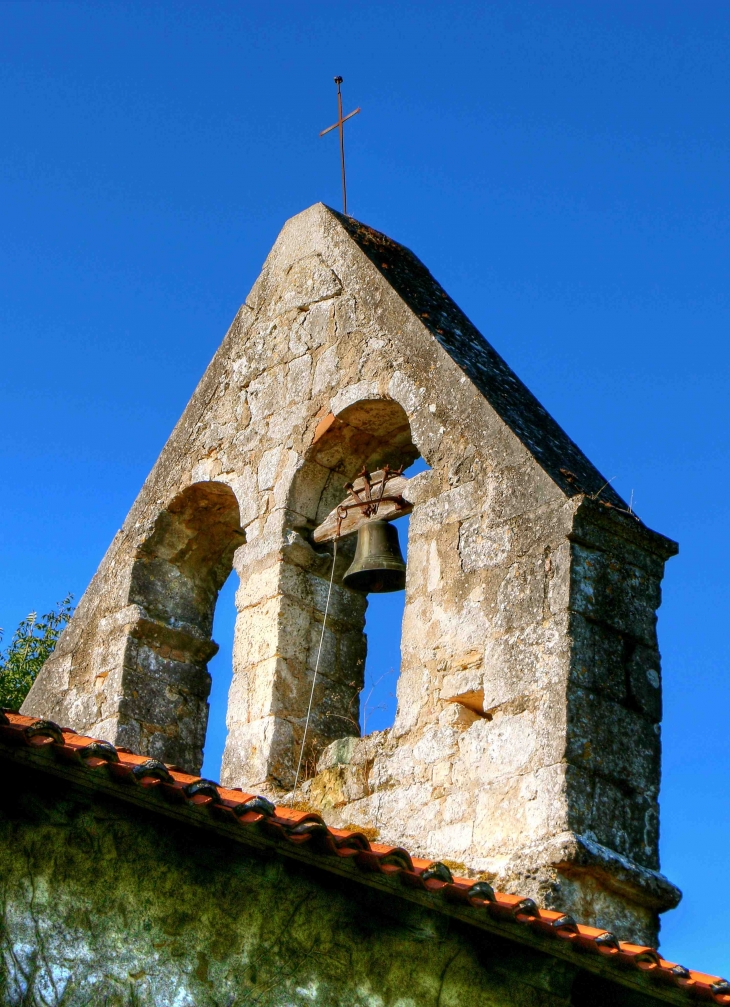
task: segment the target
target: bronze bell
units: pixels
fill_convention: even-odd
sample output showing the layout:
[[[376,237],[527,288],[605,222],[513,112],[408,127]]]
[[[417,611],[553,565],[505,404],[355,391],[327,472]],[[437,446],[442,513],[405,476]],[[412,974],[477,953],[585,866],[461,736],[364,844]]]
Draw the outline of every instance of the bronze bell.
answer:
[[[370,520],[359,528],[355,555],[352,563],[342,579],[346,587],[365,593],[383,593],[401,590],[405,587],[406,573],[406,565],[400,549],[397,529],[388,522],[376,519]]]

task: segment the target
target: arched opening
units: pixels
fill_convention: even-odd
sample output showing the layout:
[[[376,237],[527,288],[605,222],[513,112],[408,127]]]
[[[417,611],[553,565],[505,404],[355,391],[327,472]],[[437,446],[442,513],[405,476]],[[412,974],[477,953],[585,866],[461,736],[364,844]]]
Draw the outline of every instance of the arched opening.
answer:
[[[118,740],[131,748],[197,773],[201,767],[208,715],[208,697],[211,679],[206,666],[219,647],[212,639],[213,616],[219,591],[231,572],[234,552],[245,540],[238,503],[231,488],[220,482],[195,483],[176,496],[157,518],[152,533],[139,549],[132,570],[129,603],[138,607],[130,632],[125,653]]]
[[[360,731],[362,736],[393,727],[397,706],[396,690],[400,674],[402,625],[405,605],[405,591],[388,593],[369,595],[364,630],[367,642],[367,650],[364,673],[364,684],[360,695],[359,714]],[[407,564],[410,520],[409,513],[396,522],[402,552]],[[403,474],[410,478],[430,469],[424,459],[419,456]]]
[[[354,403],[336,416],[327,416],[320,424],[305,463],[294,480],[289,501],[291,523],[302,540],[309,542],[309,554],[302,550],[295,561],[306,566],[311,586],[310,629],[306,667],[297,688],[301,699],[290,706],[295,748],[301,747],[307,705],[322,626],[332,565],[333,545],[311,546],[311,533],[346,496],[345,486],[365,467],[371,472],[388,465],[392,468],[408,468],[419,458],[405,411],[393,400],[367,400]],[[313,771],[319,752],[334,740],[371,731],[370,711],[361,709],[368,643],[365,632],[366,612],[375,596],[366,596],[346,587],[341,579],[352,561],[357,535],[339,539],[332,592],[304,754],[307,775]],[[394,692],[400,661],[400,639],[404,592],[376,599],[375,606],[387,615],[384,620],[392,629],[387,638],[372,629],[378,619],[368,618],[368,636],[373,635],[372,652],[381,657],[385,642],[385,661],[391,661],[395,673],[384,676],[369,696],[381,707],[381,693]],[[402,550],[406,554],[407,528],[402,519],[397,522]],[[396,711],[392,696],[387,696],[385,717]],[[380,659],[371,662],[377,669]]]
[[[201,774],[204,778],[218,781],[221,777],[221,769],[227,734],[226,717],[229,693],[233,676],[233,650],[237,612],[236,605],[236,592],[240,582],[237,572],[233,569],[219,592],[214,612],[213,637],[219,649],[208,662],[208,668],[211,678],[211,685],[208,701],[209,708]]]

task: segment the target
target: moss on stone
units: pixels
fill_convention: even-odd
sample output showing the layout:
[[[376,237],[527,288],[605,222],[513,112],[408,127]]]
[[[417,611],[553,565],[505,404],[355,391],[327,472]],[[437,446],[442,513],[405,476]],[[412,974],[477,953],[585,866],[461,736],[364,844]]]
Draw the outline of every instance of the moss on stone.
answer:
[[[575,969],[566,963],[481,932],[439,914],[270,853],[260,853],[210,833],[171,821],[105,796],[89,794],[55,778],[14,767],[6,772],[0,818],[0,867],[3,913],[0,1000],[9,1007],[24,1005],[144,1007],[231,1007],[242,1004],[395,1007],[495,1005],[568,1005]]]

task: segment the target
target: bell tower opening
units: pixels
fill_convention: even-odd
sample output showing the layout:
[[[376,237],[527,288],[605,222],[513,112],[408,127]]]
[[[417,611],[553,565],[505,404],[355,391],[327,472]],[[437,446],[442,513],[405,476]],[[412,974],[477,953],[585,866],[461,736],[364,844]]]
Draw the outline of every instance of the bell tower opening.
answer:
[[[359,721],[361,734],[366,735],[392,727],[395,719],[397,704],[397,686],[400,675],[402,626],[405,606],[405,590],[369,594],[365,620],[365,632],[367,647],[363,688],[360,695]],[[410,515],[406,515],[393,524],[399,537],[401,550],[407,567]],[[409,478],[429,470],[429,466],[420,456],[403,474]]]
[[[211,678],[207,665],[219,648],[212,638],[214,611],[220,590],[230,575],[235,549],[245,541],[237,498],[228,485],[212,481],[190,484],[159,512],[150,535],[138,549],[131,575],[129,601],[137,613],[127,638],[117,742],[196,773],[202,764]]]
[[[406,567],[393,539],[400,539],[400,550],[406,553],[407,526],[402,519],[384,524],[374,520],[365,531],[338,536],[333,574],[334,543],[331,538],[318,542],[312,535],[348,495],[348,487],[366,472],[408,470],[420,456],[412,440],[408,416],[395,400],[361,400],[320,421],[313,444],[292,483],[288,504],[292,534],[299,545],[290,547],[292,565],[307,568],[297,576],[306,583],[309,629],[302,637],[307,641],[299,675],[288,679],[286,718],[292,726],[292,750],[298,757],[306,729],[304,760],[306,775],[313,773],[319,753],[335,740],[370,730],[371,711],[362,707],[368,644],[364,623],[375,625],[379,618],[365,617],[369,606],[375,605],[384,612],[388,630],[373,633],[372,653],[384,650],[388,655],[374,661],[380,669],[387,662],[394,670],[366,692],[379,708],[385,702],[394,713],[394,684],[400,664],[400,639]],[[315,667],[318,671],[312,692]],[[377,563],[369,563],[377,553]]]
[[[218,645],[218,651],[208,663],[208,670],[211,677],[211,686],[208,702],[209,708],[201,774],[205,779],[220,780],[221,767],[226,738],[226,712],[229,692],[233,676],[233,650],[236,616],[236,594],[240,581],[237,573],[233,569],[219,592],[215,608],[213,626],[213,638]]]

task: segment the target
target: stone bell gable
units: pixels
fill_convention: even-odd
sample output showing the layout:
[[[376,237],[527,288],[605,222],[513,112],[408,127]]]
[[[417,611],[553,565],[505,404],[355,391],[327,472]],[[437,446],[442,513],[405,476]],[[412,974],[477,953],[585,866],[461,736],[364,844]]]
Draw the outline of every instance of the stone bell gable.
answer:
[[[426,857],[455,861],[461,869],[647,944],[655,944],[659,913],[677,903],[680,894],[658,871],[660,668],[655,626],[664,561],[676,552],[675,544],[644,526],[410,252],[370,229],[319,204],[289,220],[69,624],[22,709],[195,772],[200,769],[207,717],[212,620],[217,594],[233,565],[240,579],[223,783],[280,798],[294,783],[333,562],[333,546],[314,546],[311,533],[343,498],[346,484],[360,472],[425,459],[430,469],[411,479],[404,494],[412,505],[397,714],[393,728],[361,738],[357,715],[366,651],[366,598],[341,583],[354,547],[354,535],[340,540],[305,755],[309,769],[302,795],[335,825],[364,825]]]

